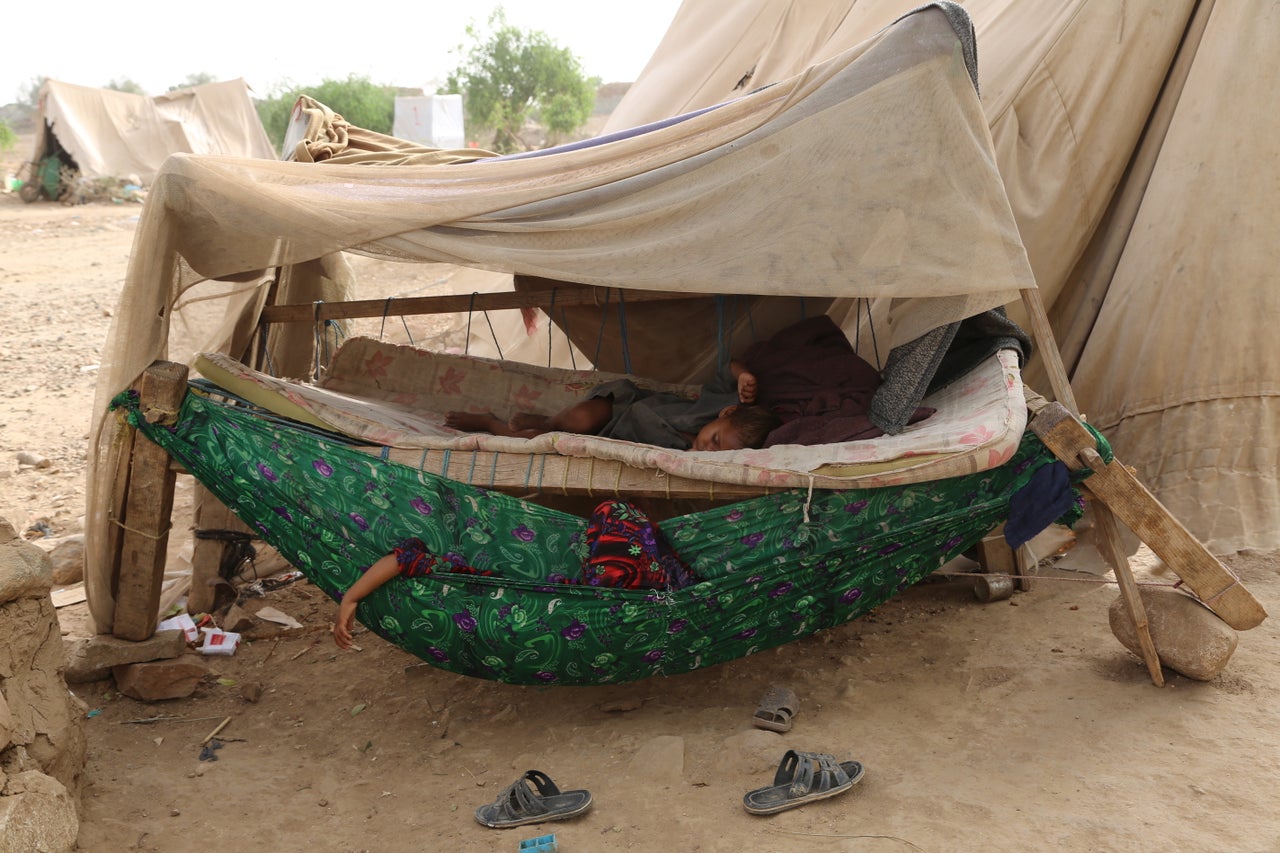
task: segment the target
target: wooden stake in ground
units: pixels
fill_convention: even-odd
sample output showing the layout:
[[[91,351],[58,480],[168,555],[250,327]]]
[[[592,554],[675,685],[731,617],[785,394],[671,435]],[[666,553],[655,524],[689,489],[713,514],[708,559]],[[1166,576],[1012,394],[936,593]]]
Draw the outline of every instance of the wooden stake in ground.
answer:
[[[228,725],[232,718],[228,715],[221,723],[202,740],[201,744],[202,746],[207,744],[221,731]]]

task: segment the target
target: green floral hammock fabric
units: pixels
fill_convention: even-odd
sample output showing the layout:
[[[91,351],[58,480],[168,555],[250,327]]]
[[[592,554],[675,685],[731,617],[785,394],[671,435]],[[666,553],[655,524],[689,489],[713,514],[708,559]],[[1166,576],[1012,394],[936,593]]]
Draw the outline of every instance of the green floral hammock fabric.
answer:
[[[552,575],[573,575],[586,551],[586,519],[371,456],[333,437],[267,420],[246,409],[189,392],[175,427],[147,425],[128,392],[115,401],[131,423],[163,448],[327,594],[338,599],[369,565],[405,538],[418,537],[439,555],[454,555],[473,568],[493,570],[498,576],[447,574],[395,578],[359,603],[358,619],[381,637],[435,666],[458,673],[517,684],[603,685],[689,671],[768,649],[856,618],[901,592],[970,547],[1006,518],[1011,498],[1052,457],[1029,431],[1012,460],[997,469],[957,478],[895,488],[808,492],[797,490],[760,497],[667,520],[661,529],[702,582],[677,590],[633,590],[551,583]]]

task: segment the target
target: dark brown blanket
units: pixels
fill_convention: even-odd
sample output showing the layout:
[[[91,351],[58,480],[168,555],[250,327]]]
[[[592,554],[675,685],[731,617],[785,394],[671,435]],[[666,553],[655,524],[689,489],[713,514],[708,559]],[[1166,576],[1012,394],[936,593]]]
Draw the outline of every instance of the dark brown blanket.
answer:
[[[880,374],[857,354],[844,334],[826,314],[804,319],[748,349],[741,360],[756,376],[759,384],[759,402],[772,407],[784,424],[769,435],[765,446],[783,444],[815,445],[873,438],[885,433],[867,417],[871,401],[881,382]],[[934,413],[930,407],[917,407],[909,422],[914,423]]]

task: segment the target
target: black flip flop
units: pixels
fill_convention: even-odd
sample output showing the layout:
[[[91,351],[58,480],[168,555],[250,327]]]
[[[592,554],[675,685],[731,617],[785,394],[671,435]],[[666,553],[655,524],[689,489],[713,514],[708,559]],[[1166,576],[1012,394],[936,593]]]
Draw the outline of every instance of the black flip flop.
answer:
[[[772,814],[846,792],[863,777],[864,771],[862,764],[856,761],[837,762],[834,756],[826,753],[806,753],[788,749],[779,765],[773,785],[750,791],[744,797],[744,807],[749,813],[765,815]]]
[[[587,811],[592,803],[591,794],[585,790],[573,790],[562,792],[546,774],[537,770],[530,770],[500,793],[493,803],[476,808],[475,819],[480,823],[491,828],[505,828],[569,818]]]

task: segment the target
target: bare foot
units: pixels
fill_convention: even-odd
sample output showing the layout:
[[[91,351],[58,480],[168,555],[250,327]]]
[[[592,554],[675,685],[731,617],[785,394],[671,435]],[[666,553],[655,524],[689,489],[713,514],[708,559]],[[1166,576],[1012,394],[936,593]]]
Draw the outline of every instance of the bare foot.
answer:
[[[738,395],[740,403],[745,404],[753,404],[756,400],[758,383],[756,377],[751,372],[743,370],[738,377]]]
[[[549,416],[532,413],[517,412],[508,420],[508,425],[513,431],[530,430],[549,431]]]
[[[445,425],[456,430],[471,432],[485,432],[496,433],[505,430],[505,423],[500,420],[492,413],[474,413],[451,411],[445,414]]]

